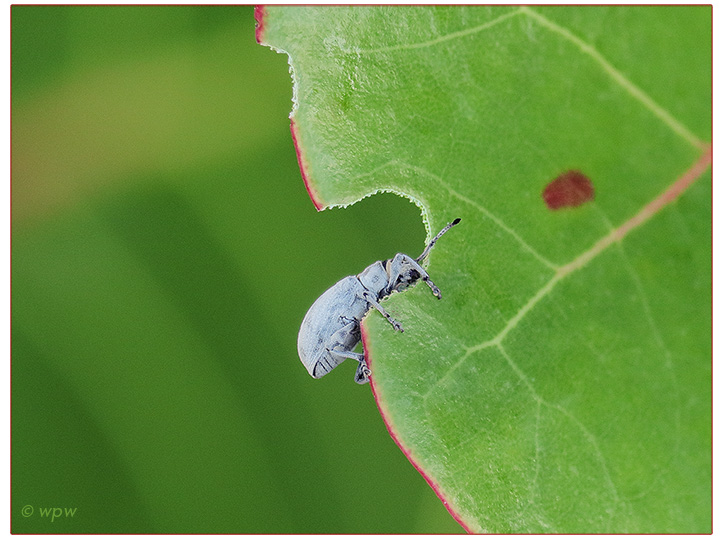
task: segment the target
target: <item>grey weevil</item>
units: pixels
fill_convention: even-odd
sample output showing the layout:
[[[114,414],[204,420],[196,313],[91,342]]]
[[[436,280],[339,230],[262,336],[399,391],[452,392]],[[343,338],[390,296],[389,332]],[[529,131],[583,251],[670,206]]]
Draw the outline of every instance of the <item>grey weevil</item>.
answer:
[[[361,339],[360,322],[369,310],[376,309],[390,322],[395,330],[403,331],[401,324],[393,319],[378,302],[393,292],[402,291],[413,285],[420,279],[427,283],[436,297],[441,300],[441,293],[421,264],[439,238],[462,219],[458,218],[446,226],[433,238],[419,257],[415,259],[399,252],[393,259],[374,262],[358,275],[345,277],[326,291],[314,302],[302,321],[297,342],[299,357],[311,376],[315,378],[321,378],[349,357],[359,362],[354,380],[359,384],[366,384],[371,373],[366,363],[364,353],[352,352]]]

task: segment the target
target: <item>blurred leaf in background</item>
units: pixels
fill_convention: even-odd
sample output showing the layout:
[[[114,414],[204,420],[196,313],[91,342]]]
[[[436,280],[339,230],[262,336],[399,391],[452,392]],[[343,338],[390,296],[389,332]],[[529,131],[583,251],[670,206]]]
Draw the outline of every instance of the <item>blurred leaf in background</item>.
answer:
[[[296,332],[308,306],[330,284],[398,251],[421,251],[425,234],[416,206],[393,195],[374,196],[350,208],[317,214],[303,186],[289,132],[291,88],[286,57],[255,44],[252,7],[12,6],[12,532],[463,532],[389,437],[367,387],[353,385],[354,364],[345,364],[321,381],[311,380],[296,355]],[[72,515],[48,515],[49,508],[76,509]]]

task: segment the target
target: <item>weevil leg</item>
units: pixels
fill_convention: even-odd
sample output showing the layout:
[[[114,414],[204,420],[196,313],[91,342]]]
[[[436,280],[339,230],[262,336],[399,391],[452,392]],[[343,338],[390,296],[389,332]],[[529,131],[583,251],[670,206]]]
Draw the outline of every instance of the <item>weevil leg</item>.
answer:
[[[422,277],[422,280],[427,283],[427,285],[431,288],[433,295],[439,299],[441,299],[441,293],[438,287],[433,283],[431,279],[427,276],[428,277]]]
[[[361,361],[358,366],[355,376],[355,382],[361,385],[365,384],[369,382],[369,376],[371,375],[371,371],[366,364],[365,361]]]
[[[364,296],[365,300],[383,315],[392,325],[394,329],[398,331],[403,332],[404,330],[401,324],[392,318],[388,312],[381,306],[371,293],[365,291]]]
[[[332,350],[327,349],[329,354],[346,359],[353,359],[359,362],[359,364],[354,378],[356,383],[361,384],[365,384],[369,382],[368,376],[371,375],[371,371],[368,367],[365,361],[364,354],[350,351]]]
[[[329,353],[344,359],[353,359],[361,363],[364,363],[364,354],[362,353],[332,349],[326,349]]]
[[[346,324],[330,336],[327,345],[331,350],[335,351],[340,348],[345,350],[354,347],[361,339],[361,334],[359,322],[355,319],[350,319],[340,315],[340,323]]]

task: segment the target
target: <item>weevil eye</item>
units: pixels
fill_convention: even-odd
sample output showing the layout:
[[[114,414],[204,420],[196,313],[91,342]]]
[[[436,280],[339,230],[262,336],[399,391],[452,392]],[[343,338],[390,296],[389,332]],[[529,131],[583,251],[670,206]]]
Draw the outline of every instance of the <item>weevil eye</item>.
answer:
[[[406,278],[407,277],[400,277],[395,286],[394,290],[400,292],[406,290],[410,285],[410,284]]]
[[[405,290],[418,281],[421,276],[419,272],[413,269],[410,269],[403,274],[399,276],[396,284],[394,290],[399,292]]]

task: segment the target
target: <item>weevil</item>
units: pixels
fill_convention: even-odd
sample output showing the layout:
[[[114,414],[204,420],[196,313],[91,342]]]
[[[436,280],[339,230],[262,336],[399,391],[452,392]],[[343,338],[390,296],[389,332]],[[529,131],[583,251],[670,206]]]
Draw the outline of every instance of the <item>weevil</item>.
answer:
[[[314,302],[302,321],[297,342],[299,357],[311,376],[319,379],[347,359],[354,359],[359,363],[354,379],[359,384],[368,383],[371,372],[366,364],[364,354],[353,351],[361,339],[360,322],[370,309],[378,310],[390,323],[396,331],[404,332],[402,326],[380,305],[380,301],[394,292],[403,291],[421,280],[426,282],[435,296],[441,300],[441,293],[421,264],[440,237],[461,220],[457,218],[442,229],[430,242],[416,260],[400,252],[390,259],[373,263],[358,275],[345,277],[326,291]]]

